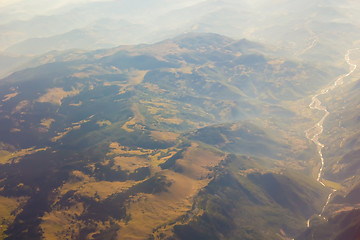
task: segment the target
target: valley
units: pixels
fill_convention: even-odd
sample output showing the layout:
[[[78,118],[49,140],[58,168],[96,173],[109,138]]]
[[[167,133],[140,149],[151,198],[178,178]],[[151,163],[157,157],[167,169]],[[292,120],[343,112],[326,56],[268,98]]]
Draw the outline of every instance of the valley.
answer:
[[[305,131],[306,137],[314,143],[317,147],[319,155],[321,161],[321,165],[316,180],[324,186],[326,186],[322,180],[323,171],[325,162],[322,150],[324,146],[319,140],[320,135],[323,133],[323,126],[324,122],[330,113],[325,106],[324,107],[318,97],[325,94],[330,94],[332,90],[333,90],[337,87],[342,85],[344,80],[352,74],[356,69],[357,65],[352,63],[350,59],[350,52],[360,50],[358,49],[352,49],[348,50],[344,58],[346,62],[350,68],[349,72],[337,78],[337,79],[333,84],[328,87],[326,87],[320,91],[320,93],[312,97],[312,100],[309,106],[310,109],[317,110],[324,112],[324,114],[320,121],[316,123],[313,127]],[[327,200],[318,216],[321,217],[330,201],[331,197],[335,193],[336,189],[332,188],[332,191],[329,195]],[[307,227],[310,228],[310,218],[307,222]]]

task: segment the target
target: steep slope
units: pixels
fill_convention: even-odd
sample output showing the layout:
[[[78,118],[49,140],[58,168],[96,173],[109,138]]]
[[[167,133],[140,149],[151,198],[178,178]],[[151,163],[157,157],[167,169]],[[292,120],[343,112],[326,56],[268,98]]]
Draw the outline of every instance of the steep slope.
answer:
[[[215,178],[197,195],[192,211],[199,211],[203,213],[187,223],[174,226],[175,239],[286,239],[286,234],[295,235],[301,231],[307,218],[315,211],[320,208],[325,191],[311,179],[298,173],[284,172],[268,172],[256,164],[257,160],[250,157],[229,155],[224,164],[218,169]]]
[[[302,240],[309,239],[329,239],[333,240],[350,239],[359,239],[360,233],[360,223],[359,218],[360,214],[359,210],[352,210],[337,214],[329,218],[328,222],[321,222],[318,226],[309,229],[304,233],[296,239]]]

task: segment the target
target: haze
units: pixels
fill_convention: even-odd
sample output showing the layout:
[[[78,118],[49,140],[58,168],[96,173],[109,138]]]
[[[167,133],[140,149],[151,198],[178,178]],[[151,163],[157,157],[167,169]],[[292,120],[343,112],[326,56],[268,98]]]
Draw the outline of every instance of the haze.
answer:
[[[0,3],[0,14],[1,26],[0,45],[1,50],[9,53],[26,54],[36,54],[55,49],[59,50],[71,48],[94,48],[114,46],[122,44],[149,43],[189,31],[208,31],[227,35],[231,37],[247,37],[256,40],[266,41],[278,36],[278,32],[266,33],[267,29],[281,28],[280,34],[286,34],[291,29],[304,28],[307,21],[326,21],[346,23],[359,23],[358,19],[354,19],[360,4],[355,1],[343,1],[339,3],[332,1],[288,1],[284,0],[272,1],[233,1],[229,0],[221,1],[208,0],[186,1],[154,0],[150,1],[138,0],[134,1],[84,0],[71,1],[65,0],[50,1],[38,0],[29,2],[22,0],[11,1],[7,0]],[[45,41],[45,38],[55,38],[61,42],[73,35],[75,30],[82,33],[83,38],[80,42],[71,44],[46,44],[42,48],[24,51],[25,45],[32,49],[34,42]]]

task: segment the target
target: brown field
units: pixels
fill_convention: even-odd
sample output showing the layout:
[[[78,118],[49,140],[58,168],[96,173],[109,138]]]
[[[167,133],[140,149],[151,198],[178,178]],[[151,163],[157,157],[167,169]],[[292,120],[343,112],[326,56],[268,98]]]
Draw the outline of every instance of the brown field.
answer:
[[[85,123],[89,122],[95,115],[93,115],[89,117],[88,118],[75,123],[72,123],[72,126],[70,127],[65,128],[64,131],[56,133],[58,134],[52,138],[51,139],[52,142],[56,142],[57,141],[63,137],[71,131],[80,129],[82,124]]]
[[[62,99],[67,97],[74,96],[80,93],[80,90],[78,89],[73,88],[71,91],[64,91],[63,88],[50,88],[52,89],[48,89],[46,94],[43,95],[37,99],[37,102],[47,102],[52,104],[61,106],[62,102],[61,101]]]
[[[142,129],[145,127],[141,124],[145,123],[145,118],[140,112],[138,104],[134,103],[131,108],[134,114],[134,117],[129,119],[121,128],[129,132],[133,132],[135,128],[136,129]]]
[[[12,93],[5,95],[2,101],[3,102],[5,102],[17,96],[18,94],[18,92],[13,92],[15,93]]]
[[[3,150],[0,150],[0,164],[5,164],[19,161],[23,156],[33,154],[40,151],[45,151],[49,148],[43,148],[35,149],[33,146],[32,148],[22,149],[18,151],[12,152],[7,151]]]
[[[145,156],[150,155],[156,150],[150,149],[145,149],[141,148],[131,149],[129,147],[118,145],[120,144],[116,142],[112,142],[109,146],[111,148],[111,152],[107,154],[110,155],[121,155],[123,154],[137,156]]]
[[[202,188],[207,185],[210,180],[209,179],[201,180],[196,180],[178,173],[167,170],[162,173],[173,183],[168,190],[169,191],[153,195],[149,194],[139,194],[133,198],[129,205],[128,211],[131,215],[131,220],[127,223],[121,222],[121,228],[118,232],[118,239],[126,239],[130,240],[141,239],[146,239],[153,231],[155,229],[161,226],[155,233],[156,235],[162,233],[168,236],[171,234],[172,226],[166,226],[167,223],[177,221],[178,218],[186,214],[192,208],[193,198],[198,192]]]
[[[321,179],[324,184],[328,187],[329,187],[333,189],[339,190],[343,190],[345,188],[342,185],[336,182],[331,181],[324,178]]]
[[[360,204],[355,204],[357,205],[349,206],[342,206],[344,207],[336,206],[339,207],[341,208],[340,209],[335,211],[334,214],[334,215],[337,214],[344,212],[346,212],[351,211],[355,209],[359,209],[360,208]]]
[[[7,151],[2,150],[1,152],[0,150],[0,164],[4,164],[8,163],[8,162],[11,158],[13,156],[12,153],[11,153]]]
[[[21,132],[21,129],[17,128],[13,128],[9,131],[13,133],[16,132]]]
[[[0,222],[1,220],[0,227],[0,239],[3,239],[7,236],[3,233],[7,228],[14,220],[19,211],[15,210],[27,200],[26,198],[8,198],[1,196],[0,197]]]
[[[41,123],[39,124],[47,129],[49,129],[52,123],[56,121],[55,120],[51,118],[47,119],[43,118],[42,120],[41,118]]]
[[[179,218],[187,213],[191,210],[194,196],[199,192],[199,190],[206,186],[210,180],[211,170],[208,168],[215,166],[222,160],[224,156],[201,148],[194,143],[185,153],[184,158],[176,161],[183,168],[184,172],[180,173],[176,173],[170,170],[164,170],[160,172],[172,183],[167,192],[163,192],[158,194],[139,194],[132,199],[129,205],[128,210],[131,215],[131,219],[128,223],[121,222],[121,228],[118,232],[118,239],[123,239],[136,240],[145,239],[152,233],[159,238],[160,235],[169,236],[172,234],[172,228],[174,224],[181,224]],[[171,222],[171,225],[165,225]]]
[[[54,208],[43,216],[41,227],[44,233],[44,239],[72,239],[78,234],[80,229],[87,225],[75,217],[82,214],[84,210],[83,203],[74,203],[71,207],[64,209],[58,209]],[[84,196],[93,197],[97,195],[101,201],[112,194],[126,190],[136,184],[136,181],[117,182],[99,181],[79,171],[73,171],[69,181],[63,184],[58,190],[59,191],[58,200],[69,191],[75,190],[77,194]],[[97,228],[97,232],[109,225],[109,223],[96,222]],[[54,207],[57,201],[55,200]]]
[[[169,132],[153,131],[151,133],[151,137],[152,137],[157,140],[166,141],[176,141],[176,140],[180,135],[180,134]]]
[[[179,149],[174,148],[168,149],[154,150],[137,148],[133,149],[119,145],[116,141],[110,144],[110,151],[108,155],[113,157],[115,165],[119,165],[123,169],[131,172],[140,167],[151,167],[152,174],[162,174],[171,184],[167,191],[154,194],[147,194],[141,193],[131,197],[130,201],[127,204],[127,211],[131,218],[117,222],[120,226],[118,233],[118,239],[127,239],[131,240],[142,239],[146,239],[152,233],[157,239],[161,236],[170,236],[172,233],[172,229],[175,224],[184,224],[180,218],[189,213],[193,215],[202,214],[198,211],[192,212],[193,199],[201,189],[207,185],[212,178],[213,173],[211,168],[217,165],[224,158],[224,154],[213,151],[202,147],[194,143],[185,151],[182,159],[178,159],[176,164],[182,168],[184,172],[178,173],[171,170],[161,170],[158,164],[164,162],[170,157],[174,155]],[[69,180],[58,189],[59,194],[57,199],[59,199],[70,190],[75,190],[77,194],[84,196],[93,197],[97,196],[101,201],[110,195],[128,189],[139,182],[132,181],[118,182],[98,181],[80,171],[73,171]],[[84,222],[76,220],[76,215],[80,215],[84,210],[82,204],[78,203],[67,209],[54,209],[44,215],[41,227],[44,232],[45,239],[70,239],[77,234],[81,228],[85,227]],[[99,231],[108,227],[109,223],[95,222],[96,230],[92,233],[88,235],[88,239],[92,239],[91,236]],[[157,132],[153,134],[159,138],[176,140],[178,135],[167,135],[167,133]],[[106,160],[103,164],[107,164]]]
[[[96,65],[88,64],[84,64],[82,65],[75,68],[75,69],[79,71],[79,72],[73,74],[72,76],[78,78],[87,78],[91,76],[95,76],[101,74],[108,73],[112,73],[108,71],[106,71],[103,67]]]
[[[19,112],[23,110],[29,106],[30,104],[31,103],[27,100],[22,100],[24,101],[20,101],[17,106],[13,109],[12,114]]]
[[[215,153],[207,149],[200,148],[198,145],[193,143],[191,147],[186,151],[182,159],[177,160],[177,164],[181,166],[183,170],[182,174],[186,175],[195,179],[199,179],[206,178],[211,172],[208,167],[213,167],[217,165],[223,159],[224,155],[220,155],[219,153]]]
[[[42,218],[42,222],[40,226],[43,232],[44,239],[56,240],[63,239],[73,239],[72,234],[78,235],[80,227],[84,226],[76,220],[76,216],[81,214],[83,211],[83,203],[78,203],[67,209],[55,210],[46,213]]]
[[[111,151],[106,155],[113,158],[115,165],[119,166],[123,169],[132,172],[136,169],[142,167],[150,167],[153,169],[157,169],[159,164],[163,163],[169,158],[173,156],[179,149],[174,148],[154,150],[152,149],[135,148],[131,148],[124,146],[120,146],[118,143],[114,142],[109,145]]]
[[[112,70],[115,70],[117,74],[118,73],[122,73],[127,74],[128,79],[129,80],[125,82],[121,81],[104,82],[104,86],[111,86],[113,85],[118,86],[120,87],[119,92],[119,94],[122,94],[133,88],[133,86],[139,84],[143,81],[144,77],[148,71],[136,70],[132,70],[128,71],[128,70],[123,71],[113,66],[112,65]]]
[[[183,53],[190,52],[190,50],[184,48],[180,48],[176,43],[170,41],[168,42],[164,42],[160,44],[156,44],[151,46],[152,47],[146,47],[142,49],[136,49],[137,53],[144,53],[149,54],[153,56],[162,61],[167,60],[163,58],[165,57],[163,56],[174,54],[178,54]]]
[[[151,165],[153,169],[157,169],[159,165],[160,164],[164,163],[168,159],[174,155],[178,150],[174,148],[170,148],[172,149],[158,150],[156,153],[149,157],[151,160]]]
[[[79,103],[74,103],[68,104],[71,106],[81,106],[83,104],[82,101],[77,102]]]
[[[65,131],[58,133],[57,134],[57,135],[52,138],[51,139],[52,142],[56,142],[57,141],[63,137],[67,134],[72,130],[72,128],[68,128],[66,129],[65,130]]]
[[[133,156],[129,157],[121,156],[116,156],[118,157],[114,157],[114,164],[121,167],[122,170],[128,170],[129,172],[133,172],[137,169],[141,167],[149,167],[151,162],[150,161],[147,157]]]
[[[79,171],[73,171],[72,176],[68,182],[64,183],[62,187],[59,190],[61,196],[71,190],[76,190],[77,193],[83,196],[87,196],[92,197],[96,194],[101,198],[99,199],[104,199],[110,195],[127,189],[134,185],[137,182],[133,181],[119,182],[97,181],[93,178],[90,177]]]
[[[129,72],[128,75],[130,82],[133,85],[139,84],[143,81],[144,77],[148,71],[149,70],[136,70]]]
[[[194,69],[194,66],[188,65],[184,62],[184,65],[180,68],[169,68],[168,71],[173,73],[177,73],[192,74]]]
[[[174,117],[172,118],[168,118],[158,117],[157,120],[164,123],[171,124],[179,125],[183,123],[185,121],[182,119]]]
[[[176,116],[179,112],[178,107],[177,107],[175,102],[168,100],[164,101],[163,99],[155,98],[150,101],[140,101],[140,102],[144,107],[145,105],[146,112],[148,112],[154,118],[155,122],[169,124],[173,124],[178,125],[183,124],[185,120],[178,117]]]
[[[106,120],[102,120],[100,121],[95,122],[101,127],[104,126],[108,125],[106,126],[110,126],[112,123],[110,121]]]

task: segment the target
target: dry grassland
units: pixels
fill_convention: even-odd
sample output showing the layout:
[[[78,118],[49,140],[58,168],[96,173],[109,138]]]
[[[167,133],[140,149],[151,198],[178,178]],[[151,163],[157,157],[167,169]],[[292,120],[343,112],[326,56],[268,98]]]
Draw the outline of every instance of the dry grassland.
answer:
[[[93,115],[89,117],[88,118],[75,123],[72,123],[72,126],[65,128],[64,131],[56,133],[58,134],[52,138],[51,139],[52,142],[55,142],[61,139],[62,138],[71,131],[80,129],[82,124],[89,122],[95,115]]]
[[[22,149],[18,151],[12,152],[7,151],[3,150],[0,150],[0,164],[5,164],[14,162],[15,163],[19,161],[23,156],[30,155],[40,151],[45,151],[49,148],[41,148],[35,149],[33,146],[32,148]]]
[[[152,232],[156,236],[171,236],[174,223],[181,224],[180,217],[191,211],[194,196],[204,187],[208,184],[211,179],[211,167],[217,166],[224,156],[215,153],[208,150],[202,149],[194,143],[184,154],[183,158],[177,160],[177,164],[183,168],[183,172],[179,173],[169,170],[164,170],[160,172],[172,183],[167,192],[163,192],[158,194],[139,194],[133,197],[127,209],[131,215],[131,220],[128,222],[122,222],[120,230],[118,232],[118,239],[124,239],[135,240],[146,239]]]
[[[5,95],[2,101],[3,102],[5,102],[17,96],[18,94],[18,92],[13,92],[15,93],[12,93]]]
[[[184,172],[178,173],[168,169],[162,170],[157,164],[164,162],[178,151],[178,149],[164,149],[160,150],[142,149],[131,149],[120,145],[114,141],[110,146],[109,156],[113,157],[115,165],[119,165],[122,169],[131,172],[135,171],[138,167],[151,167],[153,174],[159,174],[164,176],[171,184],[166,191],[154,194],[146,194],[142,193],[132,196],[126,206],[130,219],[124,220],[117,222],[120,226],[118,233],[118,239],[136,240],[147,239],[150,234],[154,234],[157,239],[160,236],[170,236],[172,233],[172,229],[175,224],[184,224],[180,218],[189,213],[192,209],[193,200],[197,193],[208,184],[212,177],[212,167],[218,165],[220,161],[224,159],[224,155],[199,146],[198,144],[192,144],[184,153],[182,159],[178,159],[176,164],[182,168]],[[94,198],[96,195],[99,200],[103,200],[112,194],[125,191],[139,182],[132,181],[120,182],[97,181],[93,178],[79,171],[73,171],[69,181],[65,183],[58,190],[59,193],[58,200],[69,191],[74,190],[77,194]],[[54,209],[43,217],[43,221],[41,225],[44,235],[46,239],[69,239],[79,233],[79,229],[85,227],[83,222],[75,220],[76,215],[80,215],[84,210],[82,204],[77,203],[66,209]],[[154,134],[157,138],[176,140],[178,136],[177,134],[172,135],[167,133],[155,132]],[[91,239],[91,236],[108,227],[109,223],[96,222],[97,230],[93,233],[89,234],[88,238]]]
[[[79,89],[72,88],[72,90],[70,91],[64,91],[64,89],[62,88],[52,88],[47,90],[47,93],[41,96],[37,99],[37,102],[43,102],[41,103],[47,102],[52,104],[61,106],[62,103],[61,100],[67,97],[69,97],[77,95],[81,92],[80,91]]]
[[[19,212],[18,207],[25,203],[28,199],[23,197],[19,198],[9,198],[1,196],[0,197],[0,239],[4,239],[6,236],[4,233],[9,225],[14,221],[16,216]]]

